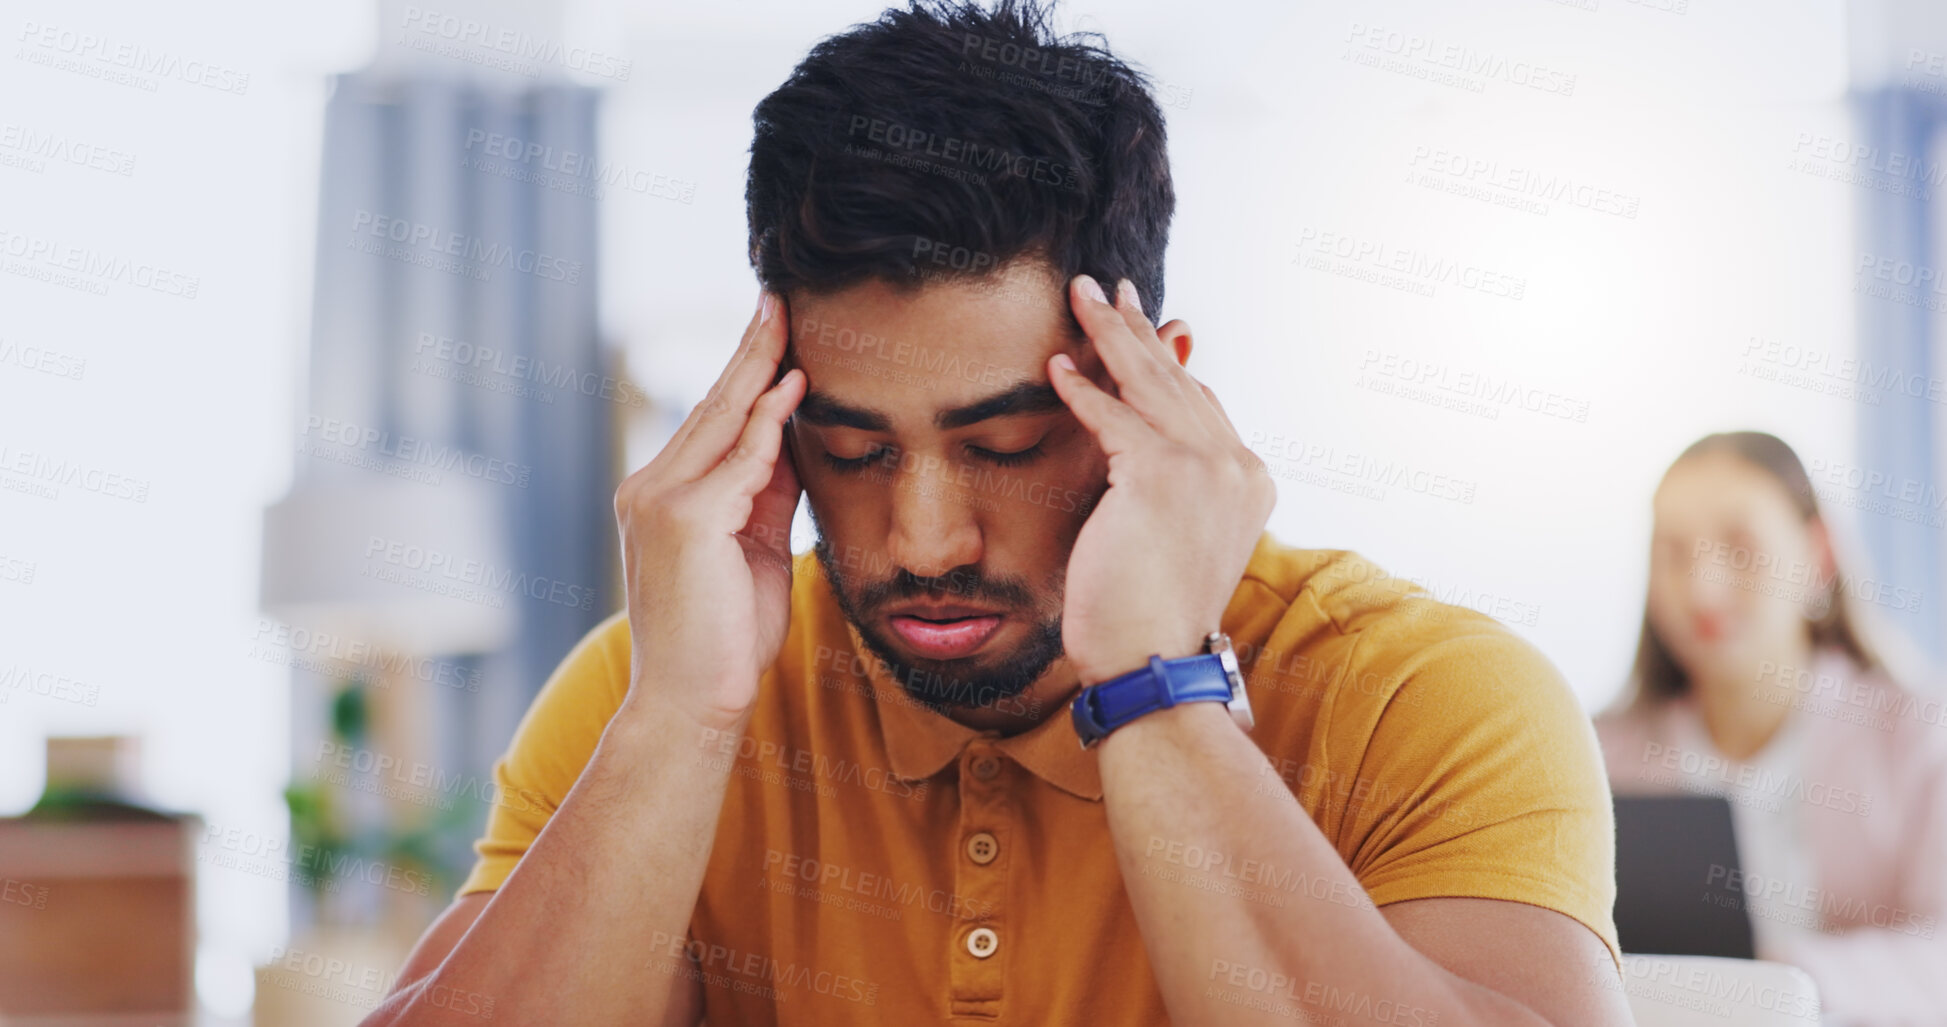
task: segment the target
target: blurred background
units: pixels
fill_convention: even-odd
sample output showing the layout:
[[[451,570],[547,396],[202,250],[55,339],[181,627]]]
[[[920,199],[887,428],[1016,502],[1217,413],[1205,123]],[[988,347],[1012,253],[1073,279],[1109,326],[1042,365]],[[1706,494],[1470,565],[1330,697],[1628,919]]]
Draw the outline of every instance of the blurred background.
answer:
[[[752,107],[817,39],[878,13],[877,2],[279,4],[17,0],[0,17],[0,791],[0,816],[39,808],[41,829],[0,834],[0,915],[45,933],[118,909],[128,936],[185,939],[94,994],[152,1022],[354,1023],[389,987],[406,948],[456,887],[494,791],[489,769],[535,690],[577,637],[619,606],[611,498],[714,380],[754,301],[741,198]],[[1947,296],[1934,195],[1946,185],[1947,8],[1914,0],[1513,0],[1183,5],[1120,0],[1066,4],[1063,26],[1097,31],[1151,74],[1169,123],[1178,200],[1164,311],[1196,326],[1195,370],[1281,477],[1271,531],[1292,544],[1357,550],[1445,599],[1495,615],[1542,648],[1593,712],[1622,687],[1643,613],[1652,489],[1682,446],[1706,432],[1748,427],[1779,434],[1803,456],[1878,629],[1927,689],[1943,642],[1940,309]],[[0,961],[0,994],[44,996],[6,1010],[19,1022],[72,1023],[81,972],[16,952]]]

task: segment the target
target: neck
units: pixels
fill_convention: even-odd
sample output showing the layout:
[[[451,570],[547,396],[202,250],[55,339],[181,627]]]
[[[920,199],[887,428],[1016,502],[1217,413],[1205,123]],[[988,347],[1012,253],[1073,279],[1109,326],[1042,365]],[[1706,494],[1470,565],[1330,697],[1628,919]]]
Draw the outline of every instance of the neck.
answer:
[[[1792,712],[1790,683],[1759,673],[1755,668],[1765,666],[1806,666],[1812,651],[1809,639],[1801,638],[1755,663],[1742,665],[1740,672],[1718,671],[1693,676],[1691,690],[1707,731],[1715,747],[1726,756],[1743,762],[1758,754],[1777,734]]]

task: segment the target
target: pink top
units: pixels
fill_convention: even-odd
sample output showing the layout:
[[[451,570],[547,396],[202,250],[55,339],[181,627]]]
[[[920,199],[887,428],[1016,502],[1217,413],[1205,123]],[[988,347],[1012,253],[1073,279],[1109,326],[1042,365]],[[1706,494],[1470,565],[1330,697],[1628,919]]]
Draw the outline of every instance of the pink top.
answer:
[[[1690,792],[1722,795],[1731,801],[1742,866],[1741,878],[1712,883],[1741,889],[1752,920],[1758,957],[1799,966],[1815,979],[1828,1025],[1947,1024],[1947,934],[1938,929],[1947,905],[1947,702],[1902,689],[1880,672],[1861,673],[1844,654],[1822,651],[1809,669],[1775,668],[1761,683],[1790,682],[1793,713],[1763,750],[1744,763],[1724,757],[1712,743],[1694,704],[1687,697],[1669,701],[1648,715],[1604,714],[1595,724],[1615,794]]]

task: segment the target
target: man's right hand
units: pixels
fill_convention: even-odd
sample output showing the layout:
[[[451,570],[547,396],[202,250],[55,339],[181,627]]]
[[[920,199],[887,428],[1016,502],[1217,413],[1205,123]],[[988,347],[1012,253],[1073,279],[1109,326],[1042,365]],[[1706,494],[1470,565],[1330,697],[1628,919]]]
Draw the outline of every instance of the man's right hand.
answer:
[[[615,498],[632,641],[631,691],[625,706],[648,700],[661,709],[686,713],[702,726],[726,731],[737,725],[754,701],[759,674],[778,656],[788,625],[791,581],[790,527],[801,489],[783,438],[784,424],[805,393],[805,372],[794,368],[772,384],[789,339],[783,299],[766,291],[724,373],[657,456],[622,482]]]

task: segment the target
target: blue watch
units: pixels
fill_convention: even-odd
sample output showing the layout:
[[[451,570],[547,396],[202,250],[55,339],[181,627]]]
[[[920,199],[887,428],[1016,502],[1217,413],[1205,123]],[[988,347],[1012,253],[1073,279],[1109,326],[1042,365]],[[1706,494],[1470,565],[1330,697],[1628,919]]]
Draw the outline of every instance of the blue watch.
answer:
[[[1090,748],[1115,730],[1144,715],[1190,701],[1216,701],[1225,703],[1234,721],[1247,732],[1254,722],[1241,671],[1227,635],[1218,630],[1205,637],[1204,654],[1167,660],[1153,654],[1145,667],[1082,689],[1071,705],[1072,721],[1083,749]]]

